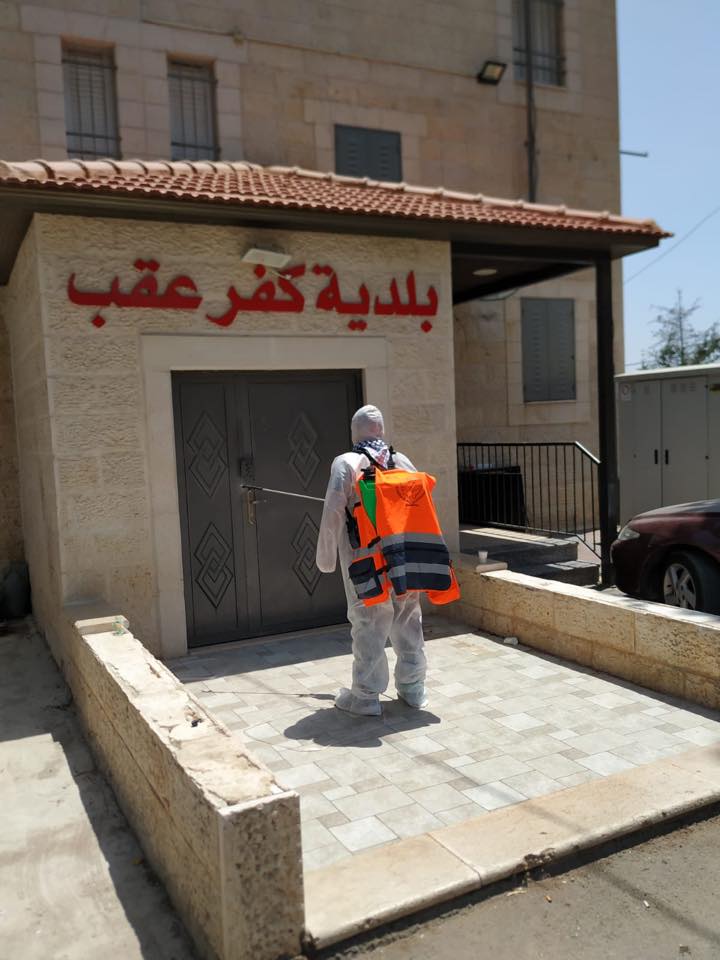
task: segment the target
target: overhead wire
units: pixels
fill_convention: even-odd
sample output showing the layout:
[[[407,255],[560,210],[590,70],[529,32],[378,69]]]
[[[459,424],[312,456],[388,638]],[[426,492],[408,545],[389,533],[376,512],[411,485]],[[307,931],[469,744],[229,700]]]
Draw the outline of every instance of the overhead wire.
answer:
[[[648,263],[644,265],[641,269],[624,280],[624,285],[626,285],[676,250],[679,246],[687,240],[709,220],[720,212],[720,204],[704,216],[688,231],[673,244]]]

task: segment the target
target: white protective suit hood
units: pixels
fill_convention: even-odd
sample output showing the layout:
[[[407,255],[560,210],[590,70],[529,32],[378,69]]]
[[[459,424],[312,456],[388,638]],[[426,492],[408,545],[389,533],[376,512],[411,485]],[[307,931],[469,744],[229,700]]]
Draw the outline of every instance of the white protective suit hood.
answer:
[[[365,405],[356,411],[351,420],[351,436],[353,444],[369,440],[380,440],[384,438],[384,419],[381,411],[375,405]]]

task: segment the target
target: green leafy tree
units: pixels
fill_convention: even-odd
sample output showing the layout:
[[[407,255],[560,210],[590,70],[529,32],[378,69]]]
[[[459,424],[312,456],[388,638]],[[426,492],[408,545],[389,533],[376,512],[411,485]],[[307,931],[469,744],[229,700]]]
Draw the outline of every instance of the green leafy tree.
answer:
[[[642,368],[647,369],[702,364],[720,360],[720,323],[716,322],[706,329],[698,331],[690,320],[700,307],[700,301],[696,300],[688,307],[683,302],[682,291],[678,290],[675,304],[670,307],[654,307],[658,312],[652,323],[655,327],[653,347],[643,355]]]

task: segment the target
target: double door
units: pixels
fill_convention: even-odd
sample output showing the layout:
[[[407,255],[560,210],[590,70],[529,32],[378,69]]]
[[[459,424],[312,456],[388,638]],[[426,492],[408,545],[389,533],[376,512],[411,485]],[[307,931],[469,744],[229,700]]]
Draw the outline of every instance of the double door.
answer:
[[[193,646],[283,632],[344,621],[346,606],[340,573],[321,575],[314,564],[322,505],[319,501],[256,491],[250,485],[266,487],[317,498],[324,497],[331,460],[350,446],[349,421],[360,400],[360,380],[355,372],[224,373],[180,373],[173,375],[173,387],[188,643]]]
[[[713,495],[709,490],[708,387],[705,377],[670,377],[653,380],[621,381],[619,385],[619,410],[622,519],[626,521],[637,513],[658,507],[704,499]]]

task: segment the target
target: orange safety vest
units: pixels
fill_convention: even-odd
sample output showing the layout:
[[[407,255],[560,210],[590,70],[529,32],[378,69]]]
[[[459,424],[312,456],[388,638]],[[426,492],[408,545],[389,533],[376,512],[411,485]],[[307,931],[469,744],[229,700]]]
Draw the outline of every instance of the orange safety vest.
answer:
[[[431,496],[436,480],[428,474],[395,469],[379,470],[375,470],[376,522],[374,526],[363,506],[360,485],[356,484],[357,503],[353,512],[357,522],[360,546],[354,550],[349,574],[359,598],[368,606],[383,602],[389,598],[391,588],[398,597],[410,592],[424,592],[433,604],[445,604],[460,598],[459,589]]]

